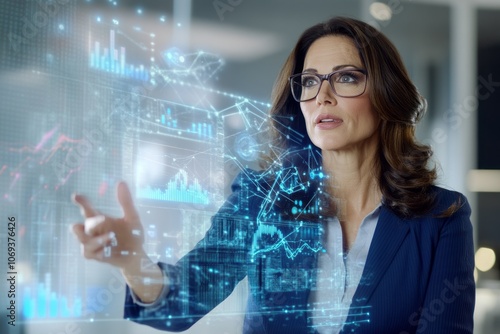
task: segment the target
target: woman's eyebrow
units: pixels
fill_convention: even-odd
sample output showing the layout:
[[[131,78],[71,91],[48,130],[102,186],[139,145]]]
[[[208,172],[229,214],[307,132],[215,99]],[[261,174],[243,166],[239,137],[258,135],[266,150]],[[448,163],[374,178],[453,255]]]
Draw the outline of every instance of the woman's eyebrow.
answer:
[[[349,64],[345,64],[343,65],[339,65],[334,67],[333,70],[334,71],[349,67],[358,68],[360,67],[355,65]]]
[[[339,70],[344,68],[351,67],[355,68],[359,68],[358,66],[350,64],[341,64],[343,65],[338,65],[333,67],[332,70],[333,71]],[[319,72],[315,69],[313,68],[306,68],[308,69],[304,69],[303,72],[317,73]]]

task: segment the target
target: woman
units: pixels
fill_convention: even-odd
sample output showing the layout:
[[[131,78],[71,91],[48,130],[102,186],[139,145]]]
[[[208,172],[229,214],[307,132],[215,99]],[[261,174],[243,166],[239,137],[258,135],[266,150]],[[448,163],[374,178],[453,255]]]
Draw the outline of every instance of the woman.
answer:
[[[124,218],[117,219],[99,215],[82,195],[74,198],[86,218],[85,224],[76,224],[73,229],[83,246],[85,257],[110,263],[121,268],[128,284],[125,317],[163,330],[178,331],[186,329],[228,296],[239,281],[248,275],[250,291],[243,333],[472,333],[475,292],[472,231],[469,206],[464,196],[435,186],[436,172],[429,165],[432,152],[428,146],[417,143],[414,134],[415,125],[425,112],[425,103],[410,80],[397,51],[388,39],[369,25],[351,18],[334,18],[305,31],[287,60],[276,82],[271,110],[274,150],[264,161],[265,172],[243,171],[233,184],[233,193],[215,216],[204,239],[174,266],[150,262],[142,247],[142,228],[127,187],[123,182],[118,187],[118,198],[124,210]]]

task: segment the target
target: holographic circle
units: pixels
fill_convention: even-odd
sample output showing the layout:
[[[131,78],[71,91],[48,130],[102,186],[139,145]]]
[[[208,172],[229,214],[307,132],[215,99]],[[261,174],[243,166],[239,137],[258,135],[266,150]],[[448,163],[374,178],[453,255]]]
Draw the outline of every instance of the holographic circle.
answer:
[[[183,53],[182,53],[180,49],[174,47],[164,51],[162,54],[163,59],[169,67],[185,68],[186,66],[186,60]]]
[[[234,146],[237,153],[240,158],[246,161],[255,161],[258,157],[258,145],[255,139],[248,135],[242,135],[236,139]]]

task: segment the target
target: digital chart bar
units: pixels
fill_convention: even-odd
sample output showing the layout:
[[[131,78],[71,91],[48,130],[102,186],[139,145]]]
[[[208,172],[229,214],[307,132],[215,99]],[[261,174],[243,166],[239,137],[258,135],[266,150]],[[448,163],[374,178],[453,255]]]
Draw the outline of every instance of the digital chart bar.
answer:
[[[98,70],[113,73],[128,78],[145,81],[149,80],[150,74],[143,64],[139,65],[127,64],[126,59],[126,48],[121,46],[118,50],[115,44],[115,31],[110,29],[109,43],[108,47],[101,48],[101,42],[97,41],[93,42],[93,47],[90,52],[90,67]]]
[[[201,204],[205,205],[209,204],[209,199],[208,192],[202,188],[198,180],[195,178],[191,184],[188,184],[187,177],[187,173],[182,170],[175,175],[174,179],[168,182],[165,188],[154,188],[149,186],[137,189],[137,198],[149,199],[172,202],[176,202],[196,204]]]

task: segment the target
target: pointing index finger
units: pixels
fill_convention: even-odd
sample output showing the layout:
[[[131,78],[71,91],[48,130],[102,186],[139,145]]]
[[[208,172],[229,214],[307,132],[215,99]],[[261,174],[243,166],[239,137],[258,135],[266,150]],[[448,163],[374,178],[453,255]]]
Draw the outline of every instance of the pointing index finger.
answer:
[[[117,189],[117,194],[118,200],[124,212],[125,219],[134,221],[139,220],[139,216],[136,210],[134,205],[132,196],[128,187],[125,182],[119,182]]]
[[[86,197],[78,194],[74,194],[72,197],[73,202],[80,207],[81,214],[86,218],[91,217],[98,215],[98,211],[94,210],[92,206]]]

